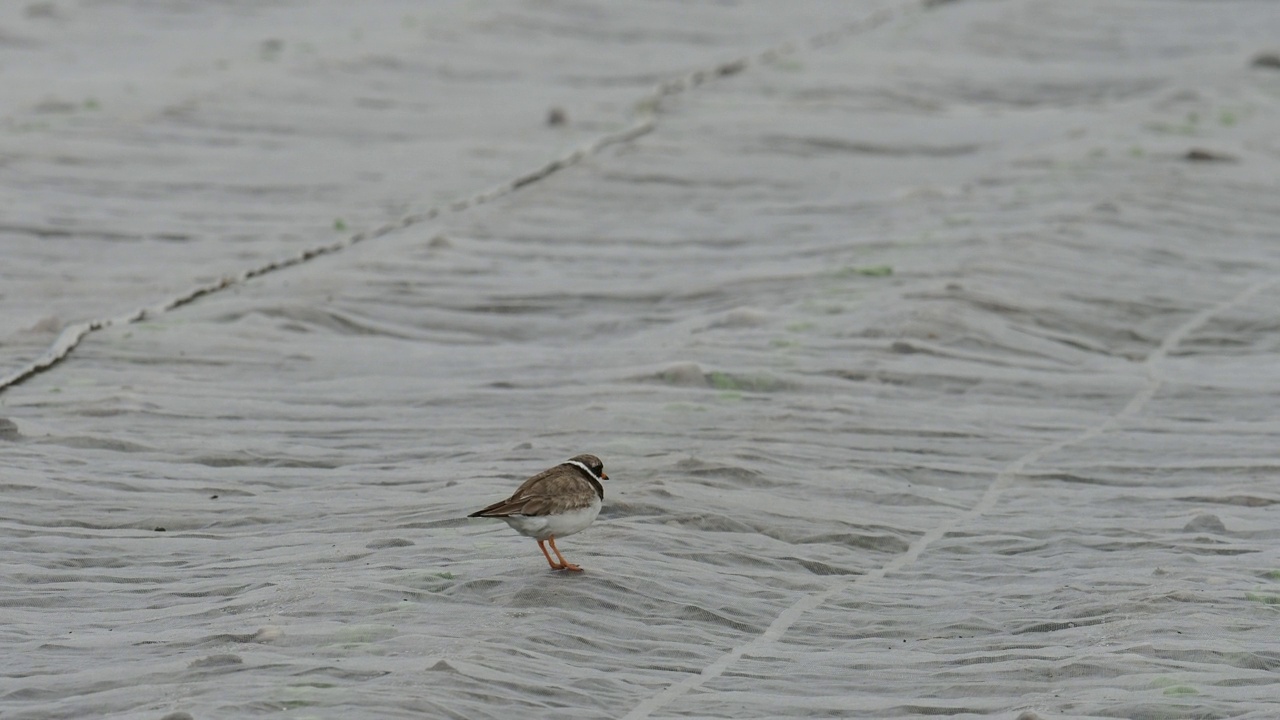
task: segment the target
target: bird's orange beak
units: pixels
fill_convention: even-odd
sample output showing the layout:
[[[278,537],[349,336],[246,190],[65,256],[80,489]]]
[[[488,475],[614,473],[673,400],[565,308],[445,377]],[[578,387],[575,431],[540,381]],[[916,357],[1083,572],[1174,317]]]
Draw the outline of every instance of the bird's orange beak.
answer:
[[[608,480],[609,476],[605,473],[602,471],[600,476],[602,480]]]

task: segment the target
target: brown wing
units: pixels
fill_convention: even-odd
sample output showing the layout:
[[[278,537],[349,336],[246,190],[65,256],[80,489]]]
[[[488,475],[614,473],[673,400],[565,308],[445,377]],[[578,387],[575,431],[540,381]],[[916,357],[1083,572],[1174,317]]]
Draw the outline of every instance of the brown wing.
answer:
[[[539,516],[557,513],[589,506],[597,497],[594,487],[574,465],[559,465],[529,478],[508,499],[500,501],[472,514],[467,517],[503,517],[513,515]]]

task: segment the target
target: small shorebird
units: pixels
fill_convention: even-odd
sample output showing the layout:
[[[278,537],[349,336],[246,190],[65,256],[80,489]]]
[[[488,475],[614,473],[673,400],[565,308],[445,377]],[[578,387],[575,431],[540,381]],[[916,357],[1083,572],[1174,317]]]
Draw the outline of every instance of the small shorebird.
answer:
[[[604,493],[602,481],[608,479],[600,459],[592,454],[581,454],[529,478],[508,499],[497,502],[468,516],[500,518],[520,534],[536,539],[552,570],[583,571],[580,566],[567,562],[555,545],[556,539],[582,531],[592,523],[601,509]],[[544,543],[549,544],[558,561],[552,559]]]

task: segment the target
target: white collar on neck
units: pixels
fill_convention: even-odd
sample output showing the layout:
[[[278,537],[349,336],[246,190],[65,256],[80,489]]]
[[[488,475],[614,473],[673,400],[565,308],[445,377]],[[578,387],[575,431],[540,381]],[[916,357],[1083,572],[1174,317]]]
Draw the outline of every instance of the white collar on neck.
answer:
[[[576,460],[568,460],[561,464],[568,464],[573,465],[582,469],[592,478],[597,482],[601,482],[601,478],[592,471],[588,466],[581,462]]]

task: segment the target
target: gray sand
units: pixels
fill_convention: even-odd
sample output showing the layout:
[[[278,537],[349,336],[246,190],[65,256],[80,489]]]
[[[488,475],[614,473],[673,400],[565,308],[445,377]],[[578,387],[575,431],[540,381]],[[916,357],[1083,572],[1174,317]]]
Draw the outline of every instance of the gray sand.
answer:
[[[1270,718],[1279,714],[1280,504],[1280,71],[1250,61],[1280,39],[1280,14],[1267,2],[964,0],[957,2],[658,2],[86,3],[58,0],[5,6],[0,16],[0,375],[22,376],[67,326],[106,319],[62,362],[0,390],[0,718],[394,718],[947,717]],[[600,521],[559,545],[583,575],[549,572],[534,543],[496,521],[462,520],[533,473],[581,451],[600,454],[611,477]]]

